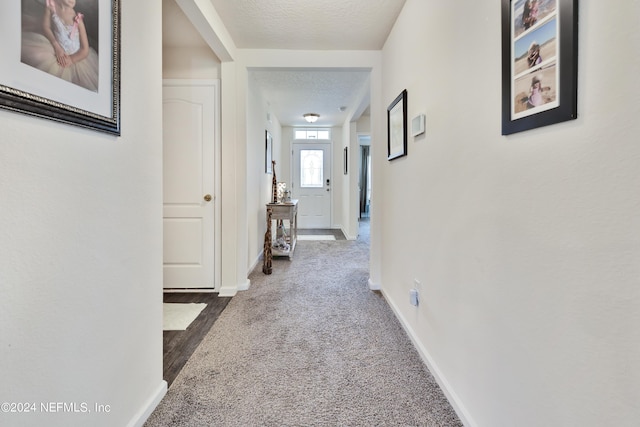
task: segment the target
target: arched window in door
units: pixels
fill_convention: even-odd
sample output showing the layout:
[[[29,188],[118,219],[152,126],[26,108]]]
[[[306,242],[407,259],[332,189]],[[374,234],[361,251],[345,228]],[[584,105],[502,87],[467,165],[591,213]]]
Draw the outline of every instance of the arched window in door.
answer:
[[[301,187],[308,188],[314,188],[323,187],[323,179],[324,175],[323,160],[324,150],[316,150],[302,149],[300,152],[300,182]]]

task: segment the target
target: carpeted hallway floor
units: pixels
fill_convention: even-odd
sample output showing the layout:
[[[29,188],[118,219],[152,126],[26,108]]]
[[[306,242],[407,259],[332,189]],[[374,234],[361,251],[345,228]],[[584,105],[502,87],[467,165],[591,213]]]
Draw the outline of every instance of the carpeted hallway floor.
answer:
[[[461,426],[460,422],[382,296],[368,289],[368,230],[365,225],[358,241],[299,241],[292,262],[286,258],[274,259],[272,275],[263,275],[260,264],[251,275],[251,288],[233,298],[173,383],[164,399],[147,422],[148,426]]]

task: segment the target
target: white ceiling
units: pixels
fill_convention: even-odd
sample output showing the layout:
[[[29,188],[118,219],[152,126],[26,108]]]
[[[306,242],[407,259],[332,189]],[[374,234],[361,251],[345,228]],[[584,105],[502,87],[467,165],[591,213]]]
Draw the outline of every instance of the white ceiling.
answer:
[[[222,0],[210,0],[225,24],[238,48],[267,49],[338,50],[380,50],[406,0]]]
[[[406,0],[210,0],[217,11],[238,48],[257,49],[337,50],[380,50]],[[341,125],[350,113],[361,114],[363,107],[358,101],[364,97],[368,103],[368,72],[361,70],[328,70],[256,70],[250,72],[250,77],[259,87],[268,103],[270,112],[278,117],[283,126],[305,125],[302,114],[310,112],[321,114],[316,126]],[[174,0],[163,0],[163,45],[170,47],[202,46],[206,45]],[[345,112],[338,111],[341,106],[347,107]]]
[[[314,126],[326,126],[342,124],[346,119],[348,114],[361,113],[368,104],[368,95],[369,71],[349,70],[335,70],[331,71],[311,70],[262,70],[250,72],[250,78],[262,92],[264,98],[268,103],[268,109],[274,112],[282,125],[292,126],[306,124],[301,116],[305,113],[318,113],[320,117]],[[361,105],[363,96],[365,99],[366,105]],[[344,111],[340,111],[340,107],[345,107]]]

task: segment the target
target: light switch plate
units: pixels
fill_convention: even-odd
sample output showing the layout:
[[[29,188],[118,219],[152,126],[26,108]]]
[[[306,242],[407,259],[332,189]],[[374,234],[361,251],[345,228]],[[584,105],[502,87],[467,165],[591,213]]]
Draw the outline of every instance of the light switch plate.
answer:
[[[425,131],[425,116],[424,114],[420,114],[412,119],[411,124],[411,133],[413,137],[417,136],[424,133]]]

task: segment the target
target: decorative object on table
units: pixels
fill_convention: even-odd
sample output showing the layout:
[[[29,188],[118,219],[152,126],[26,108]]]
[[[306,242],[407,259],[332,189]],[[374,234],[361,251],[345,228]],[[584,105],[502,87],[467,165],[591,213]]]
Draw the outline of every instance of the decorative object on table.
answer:
[[[277,203],[283,203],[285,200],[286,183],[284,182],[278,182],[277,185]]]
[[[403,90],[394,100],[387,109],[388,129],[388,161],[407,155],[407,91]]]
[[[502,0],[502,134],[506,135],[570,120],[577,119],[578,15],[578,0]]]
[[[272,169],[273,173],[272,180],[272,203],[279,203],[278,194],[278,185],[275,168],[275,164],[276,164],[275,160],[272,160]],[[282,227],[282,220],[277,220],[276,231],[281,225]]]
[[[269,131],[265,131],[265,174],[269,174],[273,173],[273,166],[276,162],[273,162],[273,150],[272,145],[273,142],[272,137]]]
[[[287,244],[286,237],[287,236],[281,236],[283,237],[278,237],[273,244],[272,250],[273,249],[283,252],[289,252],[290,250],[290,246],[288,242]]]
[[[275,164],[276,164],[275,160],[272,160],[272,189],[272,203],[277,203],[278,201],[277,186],[278,185],[276,175],[275,168]]]
[[[88,39],[89,56],[64,68],[56,62],[51,43],[42,33],[41,25],[43,14],[48,10],[53,11],[54,5],[47,9],[44,1],[24,0],[20,2],[3,2],[3,9],[0,15],[0,27],[7,29],[0,51],[3,61],[0,71],[0,108],[116,135],[120,136],[120,0],[115,0],[100,2],[100,14],[98,10],[98,1],[90,2],[96,5],[76,14],[81,25],[76,22],[75,31],[61,31],[56,33],[62,44],[77,46]]]
[[[267,207],[267,229],[265,233],[263,247],[263,268],[262,270],[264,274],[268,275],[272,274],[272,231],[271,227],[272,217],[272,211],[271,207]]]
[[[284,192],[284,203],[291,203],[291,190],[287,189]]]
[[[276,236],[275,241],[272,246],[273,249],[284,252],[288,252],[290,249],[290,244],[288,243],[289,239],[287,232],[284,226],[284,220],[277,220],[278,224],[276,230]]]

